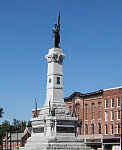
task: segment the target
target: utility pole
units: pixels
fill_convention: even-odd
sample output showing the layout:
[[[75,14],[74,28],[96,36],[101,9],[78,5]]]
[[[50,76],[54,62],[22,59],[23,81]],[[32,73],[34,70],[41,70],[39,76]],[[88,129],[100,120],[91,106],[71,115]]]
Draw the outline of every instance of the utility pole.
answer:
[[[10,150],[11,150],[11,125],[10,127]]]
[[[18,127],[17,129],[17,147],[18,145]]]

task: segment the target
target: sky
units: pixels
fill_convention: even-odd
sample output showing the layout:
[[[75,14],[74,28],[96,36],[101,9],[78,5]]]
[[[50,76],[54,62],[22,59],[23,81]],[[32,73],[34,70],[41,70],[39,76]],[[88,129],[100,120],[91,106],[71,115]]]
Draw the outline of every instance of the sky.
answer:
[[[21,120],[29,121],[32,116],[32,110],[35,106],[35,96],[38,104],[38,108],[43,107],[46,97],[47,62],[45,56],[48,52],[49,48],[51,48],[53,44],[52,35],[52,30],[53,26],[57,21],[57,16],[58,10],[60,10],[61,20],[61,28],[60,35],[61,39],[60,46],[65,56],[63,64],[64,84],[64,97],[67,97],[74,92],[79,92],[84,93],[98,91],[98,90],[122,86],[122,0],[72,0],[60,0],[62,1],[54,0],[5,0],[0,2],[0,105],[4,110],[3,118],[0,120],[0,124],[5,120],[9,120],[11,123],[14,118]]]

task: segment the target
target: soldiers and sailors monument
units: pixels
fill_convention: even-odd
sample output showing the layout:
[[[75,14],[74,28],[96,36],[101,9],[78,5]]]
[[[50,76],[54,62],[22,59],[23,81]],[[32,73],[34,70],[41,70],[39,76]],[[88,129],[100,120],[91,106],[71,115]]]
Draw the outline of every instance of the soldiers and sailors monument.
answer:
[[[62,49],[59,47],[60,39],[60,12],[58,12],[58,15],[57,24],[54,24],[53,31],[53,47],[49,49],[48,53],[45,57],[47,61],[48,65],[47,78],[47,83],[46,100],[44,106],[41,110],[38,116],[31,119],[32,125],[32,132],[31,136],[27,141],[27,142],[24,147],[19,148],[22,150],[51,150],[55,149],[66,150],[89,150],[90,148],[85,146],[85,145],[82,139],[77,137],[77,121],[78,121],[76,117],[71,116],[69,110],[65,105],[63,97],[63,60],[66,56],[62,53]]]

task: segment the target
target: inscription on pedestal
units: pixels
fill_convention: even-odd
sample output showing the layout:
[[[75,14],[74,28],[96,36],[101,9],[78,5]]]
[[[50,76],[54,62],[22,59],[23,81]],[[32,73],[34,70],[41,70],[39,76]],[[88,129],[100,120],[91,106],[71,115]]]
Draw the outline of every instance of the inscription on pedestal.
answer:
[[[42,128],[33,128],[33,133],[44,133],[44,127],[40,127]]]
[[[57,121],[57,125],[73,125],[75,123],[70,122],[66,120],[67,121]]]
[[[58,133],[74,133],[74,127],[57,127],[56,129]]]

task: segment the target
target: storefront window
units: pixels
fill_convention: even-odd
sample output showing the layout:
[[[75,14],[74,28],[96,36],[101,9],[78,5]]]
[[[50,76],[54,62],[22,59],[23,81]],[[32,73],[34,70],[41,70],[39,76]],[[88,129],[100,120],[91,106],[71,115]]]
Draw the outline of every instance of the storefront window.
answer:
[[[91,124],[91,134],[94,134],[94,124]]]
[[[88,133],[88,124],[85,124],[86,136]]]
[[[105,134],[108,134],[108,125],[105,125]]]
[[[111,134],[113,134],[113,125],[111,125]]]
[[[120,134],[120,124],[118,124],[118,129],[117,127],[118,131],[118,134]]]
[[[98,123],[98,131],[100,135],[101,133],[101,123]]]

